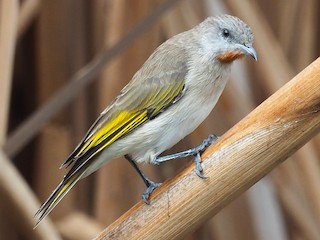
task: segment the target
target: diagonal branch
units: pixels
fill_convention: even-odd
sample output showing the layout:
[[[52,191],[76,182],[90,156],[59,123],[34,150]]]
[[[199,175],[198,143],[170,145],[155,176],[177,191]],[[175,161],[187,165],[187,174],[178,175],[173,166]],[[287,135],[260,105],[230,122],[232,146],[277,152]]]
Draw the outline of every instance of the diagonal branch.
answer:
[[[204,160],[202,164],[204,173],[209,178],[204,180],[197,177],[194,172],[194,168],[192,164],[174,178],[166,182],[153,194],[150,205],[146,205],[140,202],[103,231],[96,239],[171,239],[180,238],[200,225],[218,212],[222,208],[250,187],[296,151],[320,131],[320,57],[318,59],[258,107],[230,130],[215,144],[210,147],[202,156]]]

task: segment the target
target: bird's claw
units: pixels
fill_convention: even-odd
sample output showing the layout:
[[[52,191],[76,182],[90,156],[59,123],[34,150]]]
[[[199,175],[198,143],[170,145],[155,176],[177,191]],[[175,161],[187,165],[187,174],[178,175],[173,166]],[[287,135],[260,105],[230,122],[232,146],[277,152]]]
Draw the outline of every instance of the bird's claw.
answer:
[[[192,150],[193,151],[194,161],[196,166],[195,167],[196,175],[201,178],[203,179],[207,179],[207,177],[202,174],[203,169],[201,165],[201,159],[200,154],[209,146],[213,143],[218,140],[218,137],[216,135],[212,134],[208,136],[208,138],[203,140],[201,144]]]
[[[151,193],[162,184],[160,183],[156,183],[152,181],[149,180],[149,185],[147,189],[143,192],[141,197],[144,203],[146,203],[148,205],[150,204],[149,199]]]
[[[203,179],[207,179],[209,177],[207,177],[202,174],[203,170],[202,165],[201,167],[201,163],[200,152],[199,152],[195,154],[194,157],[195,167],[196,175],[201,178]]]

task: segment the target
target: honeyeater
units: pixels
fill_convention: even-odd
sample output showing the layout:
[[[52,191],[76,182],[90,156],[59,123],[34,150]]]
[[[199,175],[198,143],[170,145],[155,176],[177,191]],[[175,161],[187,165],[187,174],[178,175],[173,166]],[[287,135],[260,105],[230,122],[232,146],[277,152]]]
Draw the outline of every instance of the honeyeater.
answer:
[[[145,182],[147,189],[141,196],[147,204],[150,193],[160,185],[150,180],[141,172],[136,163],[148,163],[157,164],[175,158],[191,155],[195,156],[196,172],[201,178],[200,152],[216,138],[212,135],[198,147],[184,152],[166,156],[159,156],[162,152],[170,148],[197,128],[208,115],[216,104],[229,78],[231,63],[247,54],[257,60],[257,56],[253,46],[253,34],[248,25],[236,17],[228,15],[208,18],[190,30],[181,33],[171,38],[158,47],[151,55],[114,100],[110,103],[93,124],[82,140],[62,165],[71,168],[50,196],[43,204],[35,215],[39,217],[38,223],[49,214],[58,203],[77,182],[97,170],[103,165],[116,157],[123,156],[133,165]]]

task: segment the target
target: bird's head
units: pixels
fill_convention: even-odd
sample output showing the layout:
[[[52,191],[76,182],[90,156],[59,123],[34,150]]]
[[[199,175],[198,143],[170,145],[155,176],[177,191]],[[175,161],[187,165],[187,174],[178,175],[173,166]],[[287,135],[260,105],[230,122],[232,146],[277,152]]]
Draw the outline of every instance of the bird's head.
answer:
[[[250,55],[257,61],[257,55],[255,50],[252,45],[253,43],[253,33],[248,25],[238,18],[233,16],[227,15],[222,15],[218,17],[209,17],[203,22],[199,25],[199,30],[202,31],[202,45],[204,50],[213,56],[217,60],[222,63],[231,63],[235,60],[241,58],[246,55]]]

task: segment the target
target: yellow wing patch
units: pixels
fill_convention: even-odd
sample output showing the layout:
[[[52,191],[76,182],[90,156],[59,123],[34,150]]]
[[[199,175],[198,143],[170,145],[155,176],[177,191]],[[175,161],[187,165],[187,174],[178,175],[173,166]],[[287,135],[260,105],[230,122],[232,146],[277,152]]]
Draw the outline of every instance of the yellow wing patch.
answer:
[[[136,127],[140,125],[148,119],[147,114],[147,110],[141,112],[125,111],[121,112],[117,115],[104,126],[100,129],[88,139],[79,152],[75,157],[78,157],[94,147],[101,145],[98,149],[94,154],[98,153],[119,138],[124,135],[128,133]]]
[[[134,103],[136,104],[128,107],[128,110],[117,110],[120,111],[103,126],[95,131],[83,144],[78,152],[75,156],[75,158],[79,158],[90,150],[95,148],[95,149],[91,157],[97,154],[110,145],[118,139],[127,134],[140,125],[149,119],[151,119],[158,115],[161,111],[170,105],[179,95],[184,87],[183,81],[178,84],[173,84],[164,90],[154,89],[156,90],[151,91],[140,100],[135,99],[134,95],[126,96],[131,100],[127,102]]]
[[[166,108],[173,104],[176,100],[180,98],[184,88],[184,81],[176,81],[171,84],[168,84],[166,87],[160,88],[154,83],[155,87],[143,88],[144,87],[135,88],[123,95],[115,102],[114,109],[110,114],[110,118],[99,126],[99,121],[89,134],[87,137],[82,143],[68,159],[64,164],[68,163],[71,160],[77,160],[88,153],[90,158],[99,153],[104,149],[123,136],[127,134],[147,121],[152,119],[162,112]],[[122,107],[120,108],[116,107],[118,103]],[[102,117],[100,121],[104,121]],[[154,85],[150,82],[148,83]]]

